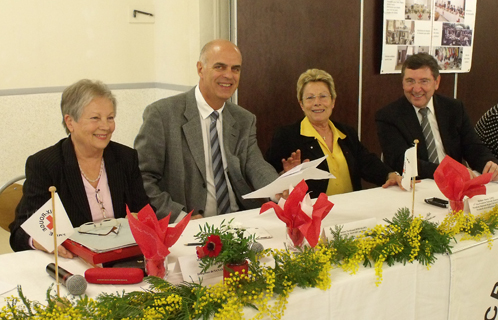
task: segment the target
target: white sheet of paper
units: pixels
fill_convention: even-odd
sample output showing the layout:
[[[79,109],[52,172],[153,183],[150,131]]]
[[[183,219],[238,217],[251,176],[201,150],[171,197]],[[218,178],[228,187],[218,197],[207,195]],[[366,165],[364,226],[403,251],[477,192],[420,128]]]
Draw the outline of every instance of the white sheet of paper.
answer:
[[[498,203],[498,193],[491,193],[493,194],[481,195],[477,195],[469,199],[468,200],[468,205],[470,210],[470,214],[477,215],[484,212],[492,210]]]
[[[356,237],[366,230],[370,228],[371,229],[375,227],[377,223],[377,218],[370,218],[349,223],[342,224],[341,235],[346,236],[351,236]],[[324,235],[328,240],[332,240],[333,238],[332,234],[330,229],[335,230],[336,225],[332,226],[324,227],[322,235]]]
[[[324,157],[308,162],[303,163],[290,170],[268,185],[260,189],[242,196],[244,199],[265,198],[270,198],[280,193],[289,188],[290,185],[295,186],[302,180],[309,180],[307,179],[316,180],[336,178],[335,176],[328,172],[316,168],[326,157],[325,155]]]
[[[186,256],[182,256],[178,257],[178,263],[180,267],[184,281],[188,282],[192,281],[197,282],[201,277],[203,280],[217,277],[221,277],[222,275],[223,267],[218,268],[215,266],[209,269],[204,273],[202,273],[200,268],[198,259],[196,255],[188,255]]]

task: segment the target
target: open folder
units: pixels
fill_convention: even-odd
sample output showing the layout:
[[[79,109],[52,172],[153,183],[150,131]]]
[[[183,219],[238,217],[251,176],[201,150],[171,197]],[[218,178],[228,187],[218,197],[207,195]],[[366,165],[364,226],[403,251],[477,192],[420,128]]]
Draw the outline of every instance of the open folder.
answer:
[[[283,192],[284,190],[289,189],[289,186],[296,186],[301,180],[318,180],[335,178],[335,176],[328,172],[318,169],[317,166],[328,156],[324,156],[320,158],[309,162],[305,162],[295,167],[282,175],[273,182],[266,186],[255,191],[242,196],[244,199],[263,198],[269,198]]]

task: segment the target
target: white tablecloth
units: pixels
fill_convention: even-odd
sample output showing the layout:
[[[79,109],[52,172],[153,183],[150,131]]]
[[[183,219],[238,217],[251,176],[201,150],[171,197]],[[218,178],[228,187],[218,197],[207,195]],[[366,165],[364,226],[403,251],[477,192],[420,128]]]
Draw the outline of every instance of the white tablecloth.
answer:
[[[339,269],[332,270],[332,288],[326,291],[296,288],[289,297],[284,319],[418,319],[430,320],[455,319],[467,320],[485,318],[487,308],[492,307],[488,317],[492,319],[494,306],[498,304],[498,300],[489,296],[498,280],[498,270],[495,266],[498,259],[498,249],[489,250],[485,242],[463,241],[455,244],[452,255],[439,255],[437,262],[429,269],[417,263],[404,265],[400,264],[390,267],[384,264],[383,281],[377,288],[374,268],[361,268],[356,275],[348,274]],[[378,188],[329,197],[335,205],[321,226],[330,226],[375,217],[379,224],[386,218],[391,219],[398,208],[405,207],[411,208],[412,193],[403,191],[395,187],[384,189]],[[46,264],[53,262],[53,256],[37,251],[26,251],[18,253],[0,255],[1,274],[0,282],[21,285],[26,296],[32,300],[44,301],[47,288],[54,282],[45,271]],[[267,248],[282,248],[285,237],[285,226],[271,211],[260,215],[258,209],[205,219],[191,221],[175,246],[171,248],[169,260],[171,268],[179,256],[195,254],[195,247],[185,247],[184,243],[195,242],[193,235],[199,231],[198,225],[206,223],[217,225],[224,219],[228,220],[233,218],[247,227],[264,227],[274,238],[259,241]],[[437,188],[433,180],[425,180],[416,185],[415,215],[431,213],[438,222],[447,214],[448,210],[426,204],[423,200],[429,197],[444,197]],[[86,293],[89,297],[95,297],[102,292],[116,292],[140,290],[146,283],[123,286],[89,284]],[[75,274],[82,274],[89,266],[78,259],[60,259],[58,265]],[[498,191],[498,184],[489,184],[488,193]],[[16,294],[15,290],[0,295],[4,297]],[[179,276],[172,274],[171,281],[178,281]],[[67,294],[66,288],[61,287],[61,295]],[[248,318],[253,312],[248,309],[245,313]]]

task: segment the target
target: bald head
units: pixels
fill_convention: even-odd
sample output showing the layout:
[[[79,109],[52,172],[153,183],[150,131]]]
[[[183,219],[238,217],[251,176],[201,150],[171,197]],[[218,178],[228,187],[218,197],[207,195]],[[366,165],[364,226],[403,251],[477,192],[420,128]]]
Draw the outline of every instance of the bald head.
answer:
[[[205,66],[208,60],[208,56],[222,50],[227,51],[232,51],[237,54],[242,58],[239,48],[236,45],[229,41],[224,39],[215,39],[205,44],[201,50],[199,60]]]

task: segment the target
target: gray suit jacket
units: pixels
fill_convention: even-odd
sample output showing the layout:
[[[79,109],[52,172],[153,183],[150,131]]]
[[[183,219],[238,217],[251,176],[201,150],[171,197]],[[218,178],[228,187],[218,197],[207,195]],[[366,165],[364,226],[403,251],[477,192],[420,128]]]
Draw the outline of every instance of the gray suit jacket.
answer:
[[[157,101],[146,108],[143,115],[143,123],[135,141],[135,146],[139,156],[139,164],[144,182],[145,189],[160,219],[171,212],[173,222],[182,210],[202,214],[205,208],[207,195],[206,182],[206,169],[200,118],[195,97],[195,87],[188,92]],[[262,202],[254,200],[245,200],[240,196],[267,185],[279,176],[274,168],[264,160],[256,141],[256,117],[248,111],[237,105],[227,102],[223,111],[223,138],[229,179],[241,210],[260,207]]]

